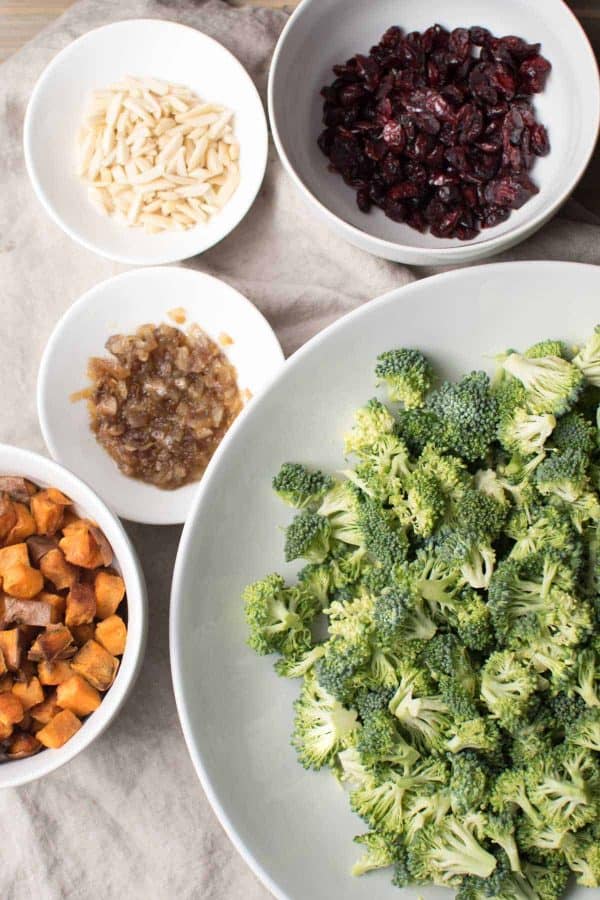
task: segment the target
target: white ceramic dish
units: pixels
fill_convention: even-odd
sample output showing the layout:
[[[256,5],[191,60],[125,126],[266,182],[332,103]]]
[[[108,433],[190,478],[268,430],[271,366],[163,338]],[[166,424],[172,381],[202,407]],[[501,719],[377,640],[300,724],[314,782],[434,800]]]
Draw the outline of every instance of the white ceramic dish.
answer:
[[[116,333],[131,334],[144,323],[177,325],[167,314],[175,308],[182,307],[187,316],[183,329],[196,322],[217,342],[223,332],[233,340],[232,345],[221,348],[236,368],[240,388],[255,396],[283,363],[282,350],[269,324],[256,307],[226,283],[203,273],[179,267],[159,267],[130,271],[100,283],[85,294],[70,307],[56,326],[46,346],[39,369],[37,397],[40,426],[51,455],[93,485],[108,505],[120,516],[130,520],[151,524],[176,524],[184,521],[197,486],[196,482],[169,492],[123,475],[91,433],[86,402],[71,402],[71,395],[89,384],[86,374],[89,357],[105,355],[104,345],[109,336]]]
[[[293,516],[271,492],[270,480],[284,460],[297,460],[336,471],[342,468],[342,434],[350,428],[354,409],[375,394],[373,369],[376,355],[391,346],[418,346],[428,354],[440,372],[453,378],[476,367],[489,367],[490,355],[511,346],[526,346],[545,336],[579,340],[591,333],[599,317],[600,267],[548,262],[524,262],[469,268],[422,280],[380,298],[338,321],[304,346],[231,430],[199,489],[183,533],[174,572],[170,629],[171,663],[176,698],[186,740],[199,777],[225,829],[242,855],[276,897],[288,900],[384,900],[421,895],[428,900],[441,900],[450,896],[446,890],[423,888],[400,891],[391,885],[389,872],[372,873],[362,879],[351,879],[348,869],[360,854],[351,837],[366,830],[363,822],[350,811],[346,796],[330,774],[303,771],[289,743],[298,684],[277,678],[271,658],[259,658],[248,649],[240,593],[246,584],[275,570],[290,575],[293,567],[283,565],[283,535],[280,530]],[[572,896],[585,900],[590,894],[581,888]]]
[[[145,647],[147,627],[147,602],[144,576],[135,551],[121,523],[91,489],[71,472],[45,457],[11,446],[0,444],[0,473],[23,476],[43,487],[56,487],[72,499],[79,514],[95,520],[113,548],[116,567],[121,573],[126,585],[127,597],[128,633],[125,651],[114,683],[105,696],[100,706],[84,723],[81,729],[59,750],[44,750],[32,757],[0,764],[0,787],[15,787],[43,777],[68,762],[90,745],[109,725],[117,715],[133,686],[141,666]]]
[[[284,166],[314,213],[338,234],[360,248],[384,258],[415,265],[439,265],[479,260],[511,247],[533,233],[553,215],[579,182],[594,149],[600,120],[600,89],[597,64],[585,33],[563,0],[462,0],[454,3],[426,0],[370,0],[303,0],[284,28],[274,55],[269,82],[269,112],[274,139]],[[377,209],[367,216],[358,210],[354,192],[326,168],[328,163],[316,144],[322,117],[321,87],[333,81],[331,66],[370,48],[393,23],[408,31],[426,29],[436,21],[450,28],[478,24],[489,28],[495,35],[514,34],[542,44],[542,53],[552,61],[553,69],[544,92],[534,98],[540,120],[547,125],[552,145],[551,155],[537,161],[532,174],[541,192],[496,228],[485,230],[473,241],[442,240],[393,222]],[[325,35],[324,40],[315,40],[315,35]]]
[[[63,49],[45,69],[33,90],[26,114],[24,128],[25,159],[33,187],[47,213],[72,238],[96,253],[123,263],[135,265],[162,264],[184,259],[203,252],[221,240],[237,226],[249,210],[261,186],[267,161],[268,139],[266,120],[261,100],[248,73],[232,54],[216,41],[201,32],[169,21],[138,19],[114,23],[88,32]],[[105,87],[127,74],[155,77],[187,86],[204,99],[222,104],[235,111],[234,128],[241,145],[240,166],[241,182],[235,194],[220,213],[208,223],[187,231],[148,235],[141,229],[127,228],[95,211],[75,173],[76,135],[80,126],[87,98],[92,90]]]

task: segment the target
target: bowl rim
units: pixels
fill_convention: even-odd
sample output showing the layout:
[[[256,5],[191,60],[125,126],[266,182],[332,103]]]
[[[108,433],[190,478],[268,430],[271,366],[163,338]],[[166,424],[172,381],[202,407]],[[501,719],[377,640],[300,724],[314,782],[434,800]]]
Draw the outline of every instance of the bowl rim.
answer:
[[[129,572],[126,583],[128,621],[134,615],[136,622],[135,631],[128,626],[128,642],[131,634],[130,654],[125,678],[119,681],[119,675],[123,670],[122,662],[114,684],[105,694],[105,698],[99,708],[85,720],[78,734],[82,736],[74,746],[69,742],[57,751],[42,751],[30,759],[45,760],[43,767],[38,764],[41,771],[31,772],[29,768],[30,758],[0,763],[0,789],[21,786],[44,777],[60,768],[87,749],[93,741],[103,733],[119,714],[137,679],[143,662],[148,631],[147,592],[145,577],[135,549],[121,522],[89,485],[64,466],[38,453],[0,442],[0,466],[4,467],[4,457],[14,460],[16,465],[27,472],[24,476],[35,482],[59,487],[87,514],[95,517],[99,512],[110,525],[110,529],[103,527],[112,546],[120,569],[124,568],[126,561]],[[104,706],[110,696],[110,706]]]
[[[296,23],[310,7],[319,5],[319,0],[301,0],[287,22],[278,39],[270,67],[267,92],[269,121],[275,145],[280,159],[286,171],[309,206],[313,206],[328,226],[344,232],[344,237],[356,246],[387,259],[399,259],[399,253],[404,254],[406,264],[413,265],[464,263],[477,258],[484,258],[505,250],[531,235],[545,224],[570,196],[585,173],[592,157],[600,134],[600,67],[589,38],[575,14],[563,0],[545,0],[554,3],[556,8],[570,15],[578,30],[586,56],[594,74],[593,83],[594,96],[590,104],[595,106],[595,117],[594,138],[579,166],[573,173],[566,188],[548,205],[543,205],[536,215],[512,229],[496,236],[490,236],[478,242],[466,241],[451,247],[435,247],[423,248],[381,238],[357,227],[334,213],[309,189],[295,169],[286,151],[275,113],[275,83],[278,76],[279,63],[285,52],[287,40]]]
[[[57,226],[75,242],[103,258],[126,265],[148,266],[169,264],[189,259],[206,252],[226,238],[244,219],[254,204],[264,180],[268,159],[268,123],[263,102],[252,78],[244,66],[230,50],[214,38],[199,29],[167,19],[144,17],[124,19],[98,26],[85,32],[62,48],[44,68],[38,77],[29,97],[23,123],[23,147],[26,169],[35,194],[46,213]],[[256,132],[260,131],[261,143],[257,165],[251,170],[256,182],[236,217],[222,234],[217,234],[193,251],[178,252],[153,252],[152,256],[121,252],[108,251],[101,248],[97,242],[83,235],[66,223],[47,196],[44,186],[38,175],[33,159],[32,125],[39,94],[48,76],[59,67],[75,46],[88,39],[97,32],[133,24],[166,26],[193,33],[216,46],[227,56],[240,77],[246,80],[257,101],[257,113]],[[198,236],[203,232],[197,229]]]
[[[229,444],[235,440],[245,418],[255,410],[253,405],[244,409],[220,445],[220,453],[212,459],[197,490],[180,538],[171,582],[169,622],[169,648],[171,675],[176,706],[187,749],[198,778],[211,806],[228,837],[242,858],[259,879],[278,900],[290,900],[290,896],[281,889],[239,836],[229,815],[225,810],[213,786],[209,771],[204,762],[201,750],[195,745],[190,715],[188,711],[182,666],[181,637],[181,619],[183,604],[183,583],[190,556],[192,537],[204,495],[215,469]],[[392,289],[342,316],[312,337],[289,357],[281,368],[263,388],[258,403],[264,400],[290,367],[294,367],[317,345],[329,339],[330,335],[350,321],[368,315],[373,306],[382,306],[419,290],[424,282],[451,282],[464,274],[464,266],[432,275]],[[515,270],[540,266],[561,268],[565,266],[598,270],[598,266],[586,263],[536,259],[488,263],[477,267],[483,279],[488,271]]]
[[[147,266],[128,270],[109,277],[93,285],[72,302],[55,324],[43,350],[38,369],[36,388],[36,402],[39,426],[46,446],[51,457],[57,464],[67,469],[62,460],[61,444],[55,441],[56,428],[51,424],[52,418],[45,396],[46,381],[51,352],[58,348],[69,333],[70,322],[87,304],[95,302],[98,294],[110,284],[125,282],[161,272],[177,273],[177,277],[187,278],[191,280],[198,278],[208,282],[218,282],[234,294],[238,303],[249,310],[272,340],[273,349],[278,351],[279,363],[274,375],[281,369],[286,359],[276,333],[264,314],[252,301],[227,281],[207,272],[183,266],[164,265],[160,266]],[[146,512],[142,518],[119,503],[108,506],[114,515],[132,522],[156,526],[183,524],[194,502],[193,494],[185,518],[179,513],[171,514],[169,500],[173,493],[156,488],[157,494],[156,512]],[[194,492],[203,479],[204,475],[192,485]],[[218,455],[223,440],[212,456]],[[140,325],[146,321],[140,312]],[[246,403],[241,415],[251,403]],[[193,321],[190,315],[187,322]],[[99,353],[105,348],[99,347]],[[270,377],[265,384],[270,384]],[[148,487],[154,487],[143,482]]]

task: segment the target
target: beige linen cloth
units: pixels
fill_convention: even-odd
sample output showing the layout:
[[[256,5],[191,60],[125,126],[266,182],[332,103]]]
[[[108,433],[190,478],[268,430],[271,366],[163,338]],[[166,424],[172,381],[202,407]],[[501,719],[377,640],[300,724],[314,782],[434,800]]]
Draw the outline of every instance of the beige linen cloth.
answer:
[[[168,616],[170,580],[180,529],[129,525],[128,530],[139,552],[148,582],[150,605],[149,639],[144,666],[134,692],[116,722],[93,746],[64,768],[35,784],[0,793],[0,900],[46,900],[86,898],[257,900],[268,896],[224,835],[196,778],[182,738],[172,694],[168,654]],[[83,0],[0,68],[0,440],[45,453],[35,409],[36,373],[42,350],[57,319],[82,292],[124,268],[100,258],[71,241],[44,214],[29,186],[22,154],[22,125],[27,99],[38,76],[55,53],[88,29],[124,18],[148,16],[173,19],[205,31],[230,48],[248,69],[264,96],[268,66],[275,41],[287,18],[283,11],[233,9],[222,0],[182,0]],[[271,150],[268,174],[256,205],[236,231],[212,251],[186,264],[225,279],[245,294],[268,316],[288,355],[328,323],[379,294],[429,273],[374,259],[336,238],[310,216]],[[593,171],[578,194],[542,232],[513,252],[510,258],[545,258],[600,262],[600,203]]]

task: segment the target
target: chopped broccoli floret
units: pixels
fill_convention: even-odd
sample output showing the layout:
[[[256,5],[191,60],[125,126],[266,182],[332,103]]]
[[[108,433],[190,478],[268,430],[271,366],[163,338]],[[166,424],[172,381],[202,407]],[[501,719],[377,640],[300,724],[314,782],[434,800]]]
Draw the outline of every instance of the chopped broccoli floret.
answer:
[[[562,452],[571,449],[581,452],[589,458],[597,445],[597,432],[593,425],[580,413],[576,411],[571,411],[559,419],[552,433],[552,445]]]
[[[489,377],[483,372],[473,372],[455,384],[446,381],[427,401],[427,409],[436,414],[440,422],[445,446],[468,462],[474,462],[485,457],[496,436],[498,424],[498,404],[490,389]]]
[[[556,419],[554,415],[548,414],[534,414],[519,406],[512,414],[504,417],[500,421],[498,432],[498,438],[503,447],[510,453],[515,453],[527,457],[535,455],[543,451],[546,442],[555,429]]]
[[[319,471],[311,471],[301,464],[295,463],[284,463],[279,472],[274,478],[272,484],[273,488],[278,495],[286,504],[299,509],[318,506],[324,493],[333,486],[333,479]]]
[[[370,871],[391,866],[396,862],[398,855],[402,853],[402,848],[397,839],[390,838],[377,832],[370,832],[356,837],[353,840],[364,848],[363,856],[353,865],[351,872],[352,876],[361,876]]]
[[[360,455],[375,445],[379,439],[385,435],[392,434],[395,428],[395,420],[390,411],[378,399],[372,398],[366,406],[358,410],[355,414],[355,423],[352,431],[345,437],[344,452],[346,456],[352,454]]]
[[[408,851],[409,869],[416,881],[421,883],[431,881],[442,886],[458,886],[462,877],[467,875],[488,878],[497,866],[496,858],[482,847],[472,832],[454,817],[448,816],[436,825],[428,825],[417,834]]]
[[[298,559],[305,559],[313,563],[321,563],[326,559],[330,549],[331,531],[331,526],[326,518],[315,513],[305,511],[295,517],[286,530],[284,554],[287,562]]]
[[[263,655],[275,652],[294,654],[311,649],[311,639],[310,625],[317,611],[317,605],[311,594],[299,587],[286,588],[283,578],[275,573],[245,588],[243,595],[246,620],[249,627],[248,645],[256,652]]]
[[[504,370],[519,381],[525,389],[527,406],[532,413],[562,415],[572,408],[583,389],[584,379],[578,368],[567,361],[555,355],[539,357],[532,359],[517,353],[511,353],[503,363]]]
[[[450,786],[452,809],[455,815],[463,816],[470,812],[485,808],[488,794],[489,770],[485,763],[481,761],[475,752],[471,750],[467,750],[453,756]]]
[[[312,672],[305,677],[300,697],[295,703],[295,722],[292,743],[298,755],[299,760],[304,767],[317,769],[332,762],[336,753],[347,747],[355,740],[359,727],[356,712],[346,708],[322,687]]]
[[[554,495],[567,503],[574,503],[585,490],[588,483],[587,476],[587,458],[579,449],[571,448],[548,456],[539,466],[536,470],[535,477],[537,489],[544,495]]]
[[[378,357],[375,372],[378,381],[387,387],[389,398],[392,402],[402,402],[407,409],[423,406],[425,396],[431,387],[433,379],[433,371],[430,364],[420,351],[412,349],[398,349],[384,352]]]
[[[573,365],[577,367],[583,374],[587,382],[597,387],[600,386],[600,326],[596,326],[594,333],[573,359]]]

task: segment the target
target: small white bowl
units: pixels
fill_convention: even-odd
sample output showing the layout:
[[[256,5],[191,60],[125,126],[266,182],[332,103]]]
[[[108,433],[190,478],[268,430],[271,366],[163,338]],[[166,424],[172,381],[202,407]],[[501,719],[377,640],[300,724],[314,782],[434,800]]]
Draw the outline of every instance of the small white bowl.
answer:
[[[127,643],[115,681],[105,696],[99,708],[87,718],[82,727],[62,748],[43,750],[36,755],[25,759],[0,763],[0,787],[15,787],[43,777],[68,762],[93,742],[108,726],[116,716],[133,687],[142,663],[147,634],[147,602],[144,576],[135,551],[122,525],[90,487],[66,469],[42,456],[16,447],[0,444],[0,473],[23,476],[42,487],[56,487],[70,498],[79,514],[95,520],[113,548],[115,559],[114,565],[120,572],[126,584],[128,628]]]
[[[72,394],[88,386],[87,368],[90,357],[108,355],[103,347],[109,336],[116,333],[131,334],[145,323],[177,325],[167,314],[175,308],[184,308],[187,321],[178,327],[186,328],[196,322],[217,342],[222,334],[228,335],[233,343],[221,348],[236,369],[240,389],[255,397],[283,364],[283,352],[270,325],[254,305],[229,285],[209,275],[181,267],[157,267],[130,271],[101,282],[76,301],[58,322],[45,348],[38,375],[37,398],[39,422],[46,444],[52,457],[88,481],[118,516],[134,521],[150,524],[179,524],[185,519],[198,483],[189,484],[175,490],[164,490],[122,474],[112,459],[96,440],[90,428],[86,402],[71,402]]]
[[[479,260],[509,248],[528,237],[550,218],[571,193],[586,168],[595,147],[600,120],[600,88],[597,63],[585,33],[564,0],[462,0],[452,3],[433,0],[334,0],[303,0],[283,31],[274,54],[269,83],[269,113],[273,135],[282,162],[314,213],[338,234],[361,249],[383,258],[415,265],[446,265]],[[531,174],[541,190],[503,224],[483,231],[469,242],[436,238],[392,221],[376,208],[367,216],[358,210],[354,191],[339,176],[328,171],[328,161],[317,146],[317,138],[323,128],[321,87],[333,81],[332,66],[360,53],[366,53],[391,25],[399,25],[407,32],[424,29],[437,22],[449,28],[477,25],[485,26],[496,35],[515,34],[542,45],[541,51],[554,65],[544,92],[533,97],[539,120],[548,127],[552,150],[547,157],[537,160]]]
[[[184,259],[203,252],[220,241],[235,228],[248,212],[261,186],[267,162],[268,136],[265,114],[259,95],[248,73],[233,55],[220,44],[201,32],[169,21],[145,19],[118,22],[88,32],[63,49],[44,70],[32,93],[25,117],[24,148],[27,169],[36,194],[49,215],[69,236],[94,252],[118,262],[134,265],[162,264]],[[240,143],[240,185],[230,201],[209,223],[185,231],[148,235],[138,228],[129,228],[96,212],[76,174],[76,138],[90,91],[108,86],[125,75],[151,76],[190,87],[204,100],[223,104],[235,112],[234,128]]]

